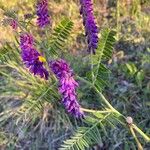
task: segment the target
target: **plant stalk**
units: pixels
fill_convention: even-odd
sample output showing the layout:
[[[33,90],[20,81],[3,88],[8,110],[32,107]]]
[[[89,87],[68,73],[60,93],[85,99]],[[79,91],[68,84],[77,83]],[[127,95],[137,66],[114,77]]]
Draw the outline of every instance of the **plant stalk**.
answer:
[[[147,142],[150,142],[150,137],[149,137],[140,129],[134,124],[132,124],[133,129],[137,131]]]
[[[143,150],[143,148],[136,135],[132,126],[133,125],[129,125],[129,130],[130,128],[131,133],[135,139],[136,142],[138,147],[138,150]]]
[[[85,112],[98,113],[102,113],[100,114],[106,113],[110,113],[114,111],[110,110],[107,110],[101,111],[89,109],[82,108],[80,109]]]
[[[78,76],[77,77],[78,79],[84,82],[90,86],[90,87],[94,88],[97,93],[100,97],[101,99],[108,107],[109,108],[114,112],[120,115],[123,115],[119,113],[107,100],[104,96],[93,84],[86,80]]]
[[[123,117],[124,121],[126,118],[126,117],[115,109],[108,101],[104,96],[93,84],[81,77],[77,76],[77,80],[78,79],[83,82],[86,83],[90,87],[94,88],[97,93],[100,97],[103,102],[109,107],[111,113],[112,112],[113,112],[117,114],[122,117]],[[132,124],[132,129],[130,129],[131,132],[135,139],[136,134],[134,137],[134,133],[135,134],[134,132],[133,134],[134,130],[138,132],[146,141],[150,142],[150,137],[149,137],[140,129],[134,124]],[[82,109],[83,111],[90,112],[102,112],[104,111],[99,111],[91,110],[83,108]],[[138,143],[139,148],[141,148],[143,147],[139,144]],[[136,141],[137,142],[139,143],[137,138]],[[141,150],[143,149],[138,149]],[[133,129],[133,133],[132,131]]]

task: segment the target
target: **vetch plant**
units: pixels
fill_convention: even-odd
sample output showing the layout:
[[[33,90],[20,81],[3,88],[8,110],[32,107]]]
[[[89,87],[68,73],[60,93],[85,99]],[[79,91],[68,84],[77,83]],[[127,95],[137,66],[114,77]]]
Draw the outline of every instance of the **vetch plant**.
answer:
[[[88,45],[88,52],[95,54],[97,52],[95,52],[98,46],[98,28],[95,21],[93,11],[93,5],[91,0],[80,0],[81,7],[80,10],[80,14],[82,15],[83,19],[83,24],[85,27],[85,31],[87,39]]]
[[[13,29],[16,30],[18,28],[18,24],[16,20],[15,19],[11,19],[10,22],[10,27],[11,25]]]
[[[42,28],[43,28],[48,25],[50,25],[50,18],[48,10],[48,0],[38,0],[37,4],[36,8],[37,6],[37,14],[38,18],[37,19],[37,25]]]
[[[20,47],[22,51],[21,54],[22,59],[27,68],[29,68],[29,71],[35,75],[40,75],[41,78],[45,78],[47,80],[49,75],[48,71],[44,68],[43,63],[46,61],[44,57],[34,48],[33,43],[34,45],[34,40],[32,36],[32,35],[26,33],[22,33],[24,34],[21,34],[20,39]]]
[[[78,83],[74,80],[73,73],[73,72],[70,68],[68,64],[63,60],[55,60],[57,61],[52,61],[50,64],[50,66],[52,70],[58,79],[60,83],[59,92],[63,95],[62,102],[67,110],[67,111],[73,115],[78,118],[82,118],[84,115],[82,110],[81,110],[80,106],[77,101],[77,98],[76,87],[78,87]]]
[[[88,61],[90,68],[86,76],[83,77],[76,74],[71,67],[70,63],[65,60],[65,52],[63,51],[66,41],[69,37],[73,28],[73,22],[67,18],[63,19],[52,31],[47,30],[45,43],[40,43],[41,38],[39,39],[33,38],[32,29],[29,33],[29,28],[31,24],[26,24],[25,27],[21,27],[22,23],[18,20],[20,31],[16,31],[18,36],[15,36],[16,41],[6,44],[0,52],[0,60],[2,64],[16,71],[16,74],[6,73],[8,71],[0,71],[2,75],[11,81],[11,84],[16,85],[14,92],[14,95],[17,88],[20,94],[24,95],[24,101],[20,103],[14,113],[10,113],[9,118],[12,117],[16,118],[19,116],[18,120],[22,120],[23,116],[29,117],[38,110],[41,111],[44,107],[44,103],[48,103],[55,107],[54,111],[59,111],[59,114],[68,115],[68,118],[74,118],[83,122],[77,128],[73,135],[61,145],[60,150],[83,150],[101,142],[102,140],[102,134],[107,135],[107,129],[114,128],[120,125],[129,131],[135,140],[138,150],[143,150],[139,136],[143,138],[145,141],[150,142],[150,138],[140,129],[134,124],[134,119],[131,117],[127,117],[113,107],[104,95],[104,87],[108,84],[107,80],[107,76],[110,72],[103,62],[110,59],[115,41],[116,32],[108,28],[102,30],[101,33],[100,39],[98,39],[98,30],[93,13],[93,6],[91,0],[80,0],[81,8],[80,12],[83,18],[83,26],[84,24],[88,43],[88,51],[91,53]],[[85,109],[80,100],[79,102],[77,88],[83,84],[96,93],[100,101],[103,106],[101,110]],[[37,17],[38,15],[37,23],[39,27],[43,28],[46,26],[50,29],[50,17],[48,11],[48,0],[39,0],[37,6]],[[5,117],[6,112],[0,115],[2,116],[1,123],[8,117]],[[42,47],[43,49],[39,51],[38,47]],[[67,111],[63,114],[63,108]],[[20,115],[21,110],[23,110],[21,116]],[[67,118],[63,117],[62,120]]]

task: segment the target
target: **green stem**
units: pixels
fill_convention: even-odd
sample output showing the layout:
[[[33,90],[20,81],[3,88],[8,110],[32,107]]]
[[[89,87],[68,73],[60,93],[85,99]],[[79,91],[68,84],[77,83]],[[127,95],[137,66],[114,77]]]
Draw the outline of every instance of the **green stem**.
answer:
[[[126,119],[124,115],[123,115],[119,112],[111,105],[100,91],[90,82],[86,80],[85,79],[78,76],[77,75],[77,79],[78,79],[85,83],[90,87],[94,88],[97,93],[100,97],[103,102],[109,107],[111,112],[114,112],[120,116],[125,120]],[[150,137],[149,137],[141,130],[134,124],[132,124],[133,129],[136,130],[146,141],[150,142]],[[92,112],[104,112],[102,111],[98,111],[90,110],[82,108],[83,111]],[[133,132],[131,131],[132,133],[133,135]],[[131,130],[132,130],[131,128],[130,131]]]
[[[107,110],[101,111],[88,109],[82,108],[80,109],[85,112],[98,113],[102,113],[100,114],[105,113],[110,113],[114,111],[110,110]]]
[[[132,126],[144,139],[148,142],[150,142],[150,137],[149,137],[140,129],[134,124],[132,124]]]
[[[87,84],[91,87],[93,87],[93,84],[87,80],[84,79],[84,78],[77,76],[76,77],[76,78],[83,82]]]
[[[117,40],[119,40],[119,33],[120,29],[119,24],[120,10],[119,11],[120,7],[120,2],[121,1],[117,0],[117,6],[116,17],[117,31]]]
[[[94,88],[97,93],[100,97],[103,102],[113,111],[119,114],[120,116],[121,114],[111,105],[100,91],[95,87],[96,88]]]
[[[138,150],[143,150],[143,148],[136,135],[133,129],[132,125],[130,125],[129,128],[131,132],[131,133],[133,136],[137,144],[138,148]]]
[[[77,77],[78,79],[84,82],[95,89],[95,90],[100,97],[103,102],[114,112],[115,112],[120,115],[123,115],[119,113],[107,100],[103,95],[93,84],[86,80],[78,76]]]
[[[94,77],[93,68],[93,57],[92,50],[90,54],[91,65],[91,69],[92,77],[92,81],[94,81]]]

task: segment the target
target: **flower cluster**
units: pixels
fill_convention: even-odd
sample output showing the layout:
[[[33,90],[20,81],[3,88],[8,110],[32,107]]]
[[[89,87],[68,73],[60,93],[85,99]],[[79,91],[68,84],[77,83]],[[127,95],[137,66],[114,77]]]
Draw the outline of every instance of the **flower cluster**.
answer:
[[[98,28],[95,22],[95,20],[93,12],[93,5],[91,0],[80,0],[81,7],[80,12],[81,16],[82,14],[83,19],[83,23],[85,27],[85,32],[87,37],[88,47],[88,52],[95,54],[96,53],[95,49],[96,51],[98,44]]]
[[[80,105],[78,104],[77,99],[76,88],[78,87],[78,83],[74,80],[73,76],[73,72],[70,68],[66,61],[65,61],[61,59],[59,60],[57,60],[50,62],[50,67],[51,69],[58,79],[60,84],[59,91],[61,95],[62,93],[63,99],[62,97],[62,102],[64,105],[67,111],[71,114],[78,118],[82,118],[84,115],[81,109],[80,110]]]
[[[47,70],[44,68],[43,63],[46,61],[44,57],[35,49],[33,43],[34,45],[34,40],[32,36],[33,35],[31,35],[27,33],[23,33],[25,34],[21,34],[20,39],[20,46],[22,51],[21,56],[22,54],[22,59],[27,68],[29,68],[29,71],[35,75],[39,75],[40,77],[45,79],[47,80],[49,75]]]
[[[18,26],[18,22],[14,19],[11,19],[9,24],[10,24],[11,27],[15,30],[17,30]]]
[[[50,24],[50,18],[48,10],[48,0],[38,0],[37,5],[37,14],[38,18],[37,19],[37,25],[42,28],[46,27],[45,26]]]
[[[33,15],[30,13],[26,13],[28,14],[24,14],[24,19],[28,19],[32,18]]]

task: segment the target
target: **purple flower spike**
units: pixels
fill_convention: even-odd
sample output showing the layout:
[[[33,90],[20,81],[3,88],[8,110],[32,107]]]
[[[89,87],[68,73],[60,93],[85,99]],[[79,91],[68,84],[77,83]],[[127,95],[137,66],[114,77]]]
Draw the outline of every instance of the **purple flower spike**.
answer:
[[[27,68],[29,68],[29,71],[35,75],[39,75],[40,77],[45,79],[47,80],[49,75],[47,70],[43,67],[45,66],[43,65],[46,60],[45,59],[34,47],[34,40],[32,36],[33,35],[31,35],[27,33],[23,33],[25,34],[21,34],[20,39],[20,45],[22,52],[21,54],[22,58],[23,61]]]
[[[80,106],[77,101],[77,99],[76,88],[78,87],[78,83],[74,80],[73,73],[73,72],[70,68],[70,67],[67,63],[67,62],[61,59],[59,60],[57,60],[50,62],[50,67],[53,72],[56,76],[59,81],[60,86],[59,87],[59,91],[62,96],[62,102],[64,105],[66,109],[69,113],[73,115],[77,118],[81,118],[84,117],[84,114],[80,107]]]
[[[21,34],[20,37],[20,44],[22,50],[23,48],[24,47],[33,47],[34,41],[33,36],[31,34],[25,33],[23,34]]]
[[[81,7],[80,12],[81,16],[82,14],[83,20],[83,24],[85,27],[85,32],[87,37],[88,47],[88,52],[95,54],[96,52],[96,50],[98,46],[98,28],[95,21],[93,11],[93,5],[91,0],[80,0]]]
[[[42,28],[46,27],[45,26],[50,24],[50,18],[48,10],[48,0],[38,0],[37,5],[37,14],[38,18],[37,19],[37,25]]]

